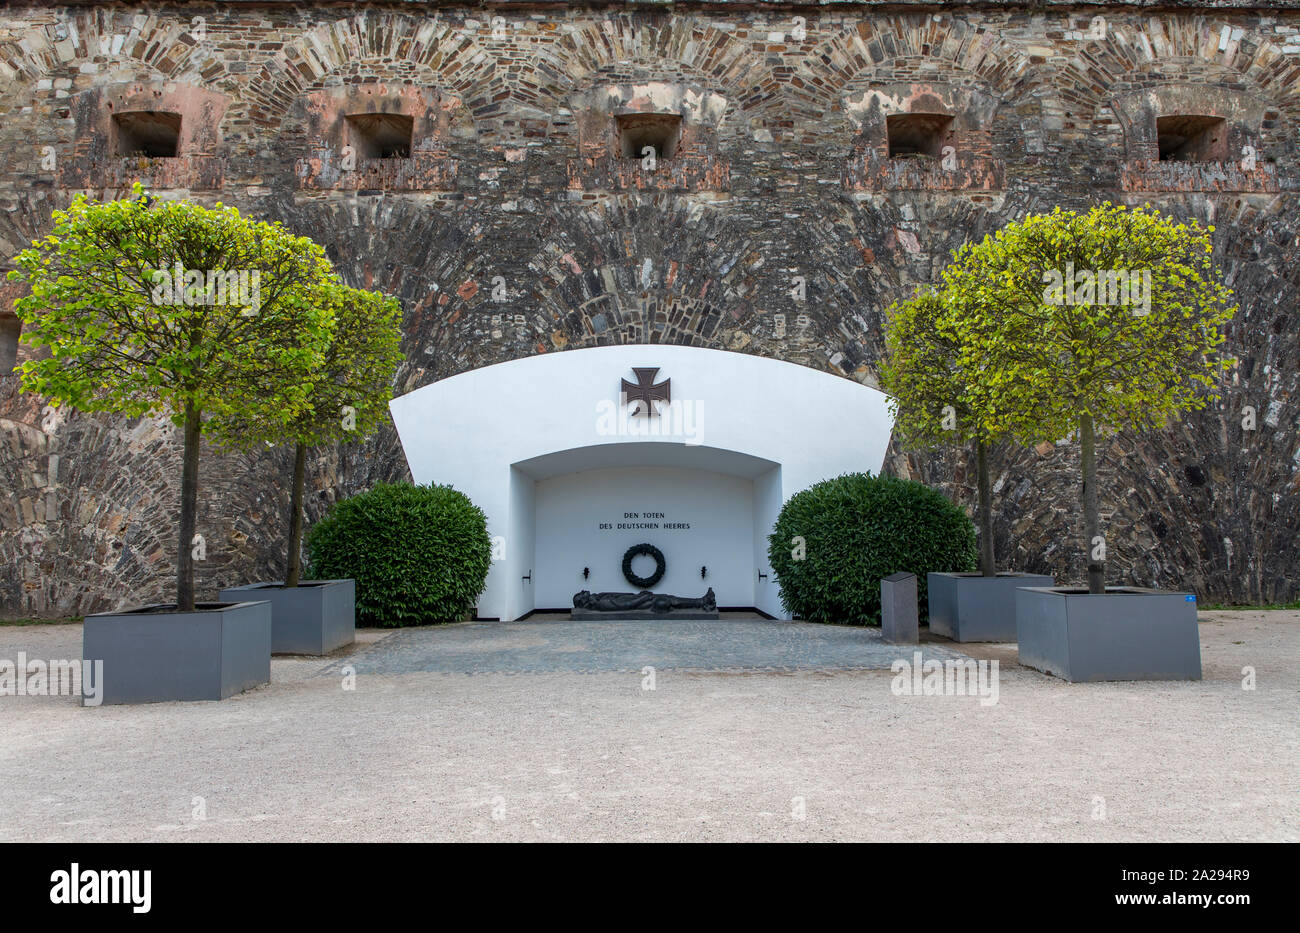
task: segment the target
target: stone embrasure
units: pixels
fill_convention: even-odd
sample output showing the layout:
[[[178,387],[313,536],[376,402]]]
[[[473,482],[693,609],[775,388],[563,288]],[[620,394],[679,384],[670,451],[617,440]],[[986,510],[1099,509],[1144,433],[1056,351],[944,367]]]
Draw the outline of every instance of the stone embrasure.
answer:
[[[573,7],[520,1],[489,4],[152,3],[145,7],[7,5],[0,22],[0,248],[7,263],[79,189],[114,197],[137,177],[166,195],[225,202],[320,240],[349,282],[398,294],[405,305],[405,354],[396,392],[495,361],[586,346],[647,341],[693,344],[777,357],[874,383],[885,308],[935,276],[955,247],[1027,212],[1116,200],[1214,224],[1219,260],[1242,305],[1227,344],[1235,360],[1218,403],[1159,432],[1108,437],[1100,455],[1112,582],[1187,588],[1215,601],[1281,601],[1300,595],[1300,436],[1298,429],[1295,193],[1300,175],[1300,14],[1295,3],[926,3],[922,2],[601,4]],[[170,423],[51,411],[0,376],[0,612],[61,615],[166,599],[170,589],[180,452]],[[291,453],[205,454],[202,466],[200,591],[281,575]],[[1077,448],[1067,443],[995,451],[996,551],[1001,567],[1082,578]],[[340,497],[407,474],[397,437],[389,427],[362,445],[317,450],[309,470],[308,521]],[[1224,162],[1160,161],[1159,116],[1222,119]],[[673,152],[648,174],[618,151],[620,114],[669,114]],[[973,467],[964,451],[891,455],[888,467],[973,501]],[[950,164],[888,158],[888,116],[937,113],[931,146],[952,146]],[[144,109],[167,112],[175,158],[141,156],[111,114]],[[345,119],[360,103],[411,138],[407,157],[347,161],[342,147],[407,152]],[[0,291],[0,319],[19,293],[7,282]],[[0,361],[12,352],[12,325],[3,326]]]

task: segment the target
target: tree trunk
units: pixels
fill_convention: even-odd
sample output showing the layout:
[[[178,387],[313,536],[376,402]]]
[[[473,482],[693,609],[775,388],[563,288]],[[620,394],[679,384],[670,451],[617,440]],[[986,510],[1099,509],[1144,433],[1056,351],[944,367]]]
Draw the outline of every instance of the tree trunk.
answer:
[[[1101,533],[1097,492],[1095,439],[1092,416],[1086,413],[1080,416],[1079,424],[1082,456],[1084,517],[1087,560],[1088,588],[1090,594],[1103,594],[1105,590],[1105,543]]]
[[[295,587],[299,585],[301,569],[302,515],[302,502],[305,483],[305,467],[307,452],[306,446],[300,443],[296,447],[291,495],[288,546],[288,565],[285,581],[285,587]]]
[[[193,611],[195,607],[193,551],[197,520],[198,469],[201,433],[201,415],[191,402],[186,408],[183,432],[183,466],[181,486],[180,520],[177,574],[177,611]]]
[[[988,446],[986,441],[976,441],[977,479],[978,503],[980,530],[980,569],[983,576],[991,577],[996,575],[992,529],[991,482],[988,460]]]

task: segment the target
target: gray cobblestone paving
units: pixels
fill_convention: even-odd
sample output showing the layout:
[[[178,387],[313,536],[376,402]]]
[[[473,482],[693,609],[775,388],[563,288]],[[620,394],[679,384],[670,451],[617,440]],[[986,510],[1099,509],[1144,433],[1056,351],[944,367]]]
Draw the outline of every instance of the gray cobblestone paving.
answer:
[[[752,671],[853,670],[887,669],[896,658],[912,659],[914,651],[921,650],[924,659],[959,659],[967,656],[948,647],[935,645],[905,646],[885,644],[878,629],[756,619],[711,621],[620,621],[582,622],[558,621],[476,622],[398,630],[350,656],[325,667],[320,674],[333,676],[346,665],[363,674],[394,674],[420,672],[495,673],[639,671],[647,666],[662,670]]]

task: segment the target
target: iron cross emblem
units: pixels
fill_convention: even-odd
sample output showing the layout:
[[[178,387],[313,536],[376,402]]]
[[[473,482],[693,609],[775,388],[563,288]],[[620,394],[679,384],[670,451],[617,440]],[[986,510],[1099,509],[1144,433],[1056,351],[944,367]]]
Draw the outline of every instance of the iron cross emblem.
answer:
[[[670,378],[655,385],[654,380],[659,368],[655,367],[638,368],[632,367],[638,381],[634,384],[625,379],[621,380],[621,390],[627,402],[635,401],[644,403],[632,416],[644,414],[647,418],[654,414],[654,401],[659,400],[670,403]]]

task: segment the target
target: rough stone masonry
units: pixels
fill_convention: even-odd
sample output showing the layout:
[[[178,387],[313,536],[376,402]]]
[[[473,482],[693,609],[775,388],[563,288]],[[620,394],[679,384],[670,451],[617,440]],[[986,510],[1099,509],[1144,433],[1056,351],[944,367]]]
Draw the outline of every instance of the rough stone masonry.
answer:
[[[1276,601],[1300,596],[1300,411],[1297,407],[1297,131],[1300,118],[1300,0],[1116,0],[1112,2],[672,2],[299,3],[227,1],[0,7],[0,259],[7,263],[77,191],[117,197],[137,178],[164,195],[225,202],[320,240],[349,282],[398,294],[405,307],[405,355],[396,393],[490,362],[587,346],[643,341],[690,344],[772,356],[873,384],[888,304],[935,277],[955,247],[1028,212],[1117,200],[1215,224],[1218,258],[1242,305],[1227,346],[1235,361],[1218,404],[1152,433],[1108,436],[1100,454],[1111,581],[1188,588],[1213,601]],[[171,423],[54,411],[0,375],[0,611],[11,616],[72,614],[170,598],[180,454]],[[199,593],[282,573],[290,454],[274,449],[254,456],[203,453]],[[1077,447],[1065,438],[1035,450],[1004,446],[995,455],[996,555],[1002,566],[1083,579]],[[407,473],[391,426],[363,444],[318,450],[309,465],[309,522],[340,498]],[[973,467],[964,450],[891,453],[887,467],[973,501]],[[8,283],[0,293],[0,364],[24,359]],[[662,157],[653,173],[628,156],[647,144]]]

